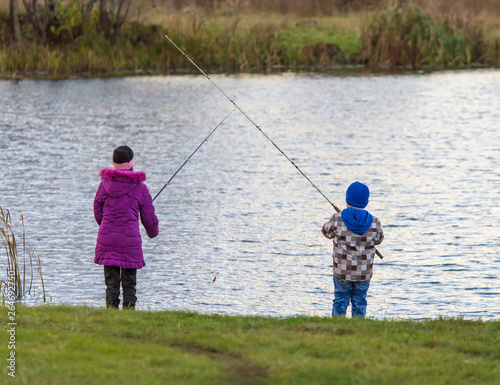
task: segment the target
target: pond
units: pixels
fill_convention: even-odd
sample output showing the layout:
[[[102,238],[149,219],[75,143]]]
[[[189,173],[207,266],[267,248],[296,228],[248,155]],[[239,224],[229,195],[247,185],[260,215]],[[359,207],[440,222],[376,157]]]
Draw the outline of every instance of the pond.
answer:
[[[367,184],[372,192],[368,209],[382,221],[386,239],[379,248],[385,259],[377,259],[368,297],[368,316],[380,319],[421,319],[441,316],[490,319],[500,318],[500,81],[498,69],[424,74],[335,76],[320,74],[233,75],[212,77],[334,203],[344,208],[346,187],[356,179]],[[24,213],[27,240],[40,256],[46,288],[53,303],[105,307],[105,289],[102,267],[92,263],[98,227],[93,218],[93,200],[99,183],[98,170],[111,165],[112,149],[125,143],[134,149],[136,169],[146,171],[149,191],[154,195],[215,126],[234,108],[230,102],[203,76],[172,76],[53,81],[0,81],[0,159],[2,166],[0,208],[9,209],[16,220]],[[331,206],[238,110],[211,136],[154,203],[160,223],[160,235],[151,241],[142,231],[146,266],[138,274],[138,310],[182,309],[209,313],[281,316],[306,315],[329,316],[333,297],[331,242],[322,236],[320,229],[333,213]],[[0,258],[0,277],[4,279],[6,258]]]

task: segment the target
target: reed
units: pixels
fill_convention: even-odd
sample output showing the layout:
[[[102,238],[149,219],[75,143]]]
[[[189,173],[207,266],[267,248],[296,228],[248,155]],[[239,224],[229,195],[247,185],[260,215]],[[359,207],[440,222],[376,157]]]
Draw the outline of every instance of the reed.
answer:
[[[432,14],[420,5],[412,2],[401,5],[396,1],[390,4],[387,8],[371,13],[362,31],[362,37],[361,58],[372,65],[384,65],[390,67],[410,67],[414,69],[425,65],[445,67],[464,67],[471,68],[472,64],[495,65],[500,65],[499,49],[499,40],[495,37],[491,38],[487,36],[481,23],[470,12],[456,13],[440,13]]]
[[[33,285],[34,279],[34,269],[33,262],[35,261],[37,271],[41,281],[42,289],[41,293],[43,302],[46,302],[46,293],[43,278],[41,262],[36,250],[26,243],[26,238],[23,214],[20,219],[22,230],[22,235],[21,244],[17,240],[13,226],[10,212],[0,207],[0,238],[7,256],[6,273],[7,280],[0,280],[0,290],[2,293],[2,305],[5,305],[5,297],[10,297],[14,296],[18,302],[30,295],[35,295],[35,289]],[[27,269],[29,277],[26,277]],[[10,284],[6,281],[10,281]]]

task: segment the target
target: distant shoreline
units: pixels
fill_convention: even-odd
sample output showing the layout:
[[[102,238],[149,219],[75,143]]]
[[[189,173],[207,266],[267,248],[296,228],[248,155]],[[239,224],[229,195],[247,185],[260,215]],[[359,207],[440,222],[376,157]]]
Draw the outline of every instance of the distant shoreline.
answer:
[[[184,57],[164,38],[165,32],[207,73],[241,74],[246,73],[315,72],[336,74],[349,72],[384,73],[413,73],[457,69],[500,68],[500,32],[498,28],[500,17],[496,12],[483,12],[482,16],[472,17],[464,10],[454,14],[437,12],[412,3],[404,5],[346,13],[335,12],[327,16],[301,16],[294,14],[275,14],[252,10],[228,13],[198,8],[192,11],[151,8],[142,19],[125,23],[115,41],[110,41],[99,29],[97,19],[82,25],[73,20],[60,20],[61,26],[43,44],[26,23],[21,29],[25,35],[32,37],[17,45],[11,42],[7,11],[0,11],[0,79],[53,79],[114,77],[152,75],[174,75],[197,72]]]
[[[431,67],[416,70],[409,68],[397,68],[357,66],[347,65],[334,68],[301,68],[297,70],[283,69],[274,69],[270,71],[258,72],[224,71],[224,69],[207,72],[212,75],[227,75],[231,76],[244,75],[274,75],[287,73],[300,74],[319,74],[335,76],[347,76],[392,75],[404,75],[425,74],[448,71],[464,71],[487,70],[495,70],[500,68],[496,67],[478,65],[471,68],[464,67],[460,68],[452,67],[443,67],[439,68]],[[14,81],[29,80],[48,80],[53,81],[68,80],[101,79],[133,77],[164,76],[203,76],[197,69],[181,68],[174,71],[155,71],[140,69],[132,71],[123,71],[111,73],[78,73],[59,75],[51,74],[44,71],[24,73],[18,72],[10,74],[0,74],[0,80],[5,81],[10,80]]]

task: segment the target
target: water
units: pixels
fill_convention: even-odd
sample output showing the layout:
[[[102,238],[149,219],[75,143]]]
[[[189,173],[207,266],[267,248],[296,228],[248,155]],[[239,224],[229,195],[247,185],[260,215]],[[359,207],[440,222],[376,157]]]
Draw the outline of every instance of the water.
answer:
[[[377,261],[369,295],[368,315],[375,318],[418,319],[442,316],[490,319],[500,318],[500,204],[500,70],[485,70],[412,75],[336,77],[316,74],[217,76],[213,78],[337,205],[343,205],[345,188],[355,179],[369,184],[372,194],[368,209],[381,219],[387,237],[379,249],[386,258]],[[2,165],[0,207],[8,208],[16,219],[24,212],[28,242],[37,249],[42,262],[44,279],[53,303],[104,307],[103,268],[92,263],[98,227],[93,218],[93,199],[99,183],[98,170],[109,165],[113,148],[128,143],[136,152],[136,169],[145,170],[151,194],[155,194],[193,150],[233,107],[203,76],[184,76],[89,80],[0,82],[0,161]],[[333,296],[331,244],[319,230],[333,212],[328,203],[244,117],[236,111],[199,151],[155,202],[160,222],[160,236],[151,241],[142,232],[147,266],[138,272],[138,310],[187,309],[208,313],[284,316],[301,315],[329,316]],[[1,257],[0,276],[5,275],[5,257]]]

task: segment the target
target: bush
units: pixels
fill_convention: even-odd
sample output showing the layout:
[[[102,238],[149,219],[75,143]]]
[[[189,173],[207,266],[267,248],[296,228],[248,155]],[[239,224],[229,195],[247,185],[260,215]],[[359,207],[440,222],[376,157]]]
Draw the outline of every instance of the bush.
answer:
[[[413,3],[408,3],[402,7],[394,3],[386,9],[372,13],[362,32],[362,58],[371,65],[382,64],[392,67],[410,67],[414,69],[422,65],[465,66],[470,67],[473,62],[479,62],[485,59],[494,57],[494,62],[489,61],[483,64],[495,64],[497,55],[488,51],[494,50],[498,42],[488,43],[481,25],[473,18],[466,14],[459,15],[439,14],[434,16],[421,7]]]

